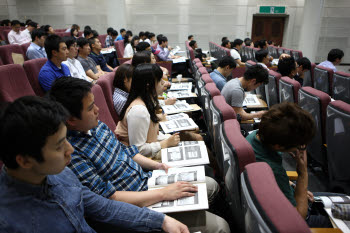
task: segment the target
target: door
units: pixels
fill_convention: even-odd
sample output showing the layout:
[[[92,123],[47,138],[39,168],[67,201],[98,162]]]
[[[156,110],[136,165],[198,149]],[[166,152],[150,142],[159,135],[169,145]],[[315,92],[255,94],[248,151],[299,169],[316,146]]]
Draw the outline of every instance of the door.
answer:
[[[285,17],[263,16],[253,16],[252,38],[252,41],[255,42],[262,39],[266,39],[267,41],[271,40],[271,41],[275,42],[275,46],[282,46]]]

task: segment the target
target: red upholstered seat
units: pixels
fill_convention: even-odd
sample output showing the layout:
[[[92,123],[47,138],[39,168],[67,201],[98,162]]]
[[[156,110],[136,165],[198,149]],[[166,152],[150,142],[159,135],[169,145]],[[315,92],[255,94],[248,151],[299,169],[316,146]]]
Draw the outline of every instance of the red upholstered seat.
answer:
[[[315,88],[328,94],[332,96],[333,74],[334,73],[332,69],[318,65],[318,66],[315,67],[314,72],[314,88]]]
[[[212,115],[210,109],[210,102],[214,96],[221,95],[220,91],[219,90],[216,86],[216,84],[212,82],[213,83],[209,83],[205,84],[205,85],[201,92],[202,94],[204,106],[203,111],[206,124],[210,129],[211,119]]]
[[[124,41],[122,40],[118,40],[120,41],[115,41],[114,43],[118,59],[119,58],[123,58],[124,54]]]
[[[244,210],[244,216],[246,220],[245,225],[245,233],[252,233],[273,232],[284,233],[311,233],[311,232],[306,222],[297,211],[295,207],[290,202],[281,191],[277,184],[273,173],[269,165],[263,162],[258,162],[247,165],[244,172],[241,176],[242,186],[242,195]]]
[[[291,54],[294,58],[295,60],[299,60],[298,59],[303,57],[303,55],[302,51],[298,50],[293,50],[292,49]]]
[[[98,38],[102,45],[102,48],[105,48],[105,42],[107,35],[108,34],[102,34],[104,35],[99,35]]]
[[[195,58],[193,61],[194,64],[200,62],[201,62],[199,58]]]
[[[44,96],[45,93],[44,92],[39,83],[38,79],[39,73],[42,67],[47,61],[47,59],[45,58],[38,58],[40,59],[35,59],[29,60],[24,62],[23,67],[25,71],[30,84],[36,95],[40,96]]]
[[[333,89],[332,94],[333,92],[333,98],[336,100],[341,100],[349,104],[350,104],[350,73],[348,73],[337,71],[339,72],[334,73],[333,78]]]
[[[16,44],[12,44],[8,45],[0,46],[0,56],[2,61],[4,65],[9,64],[14,64],[13,58],[12,55],[13,53],[18,54],[23,56],[23,60],[24,60],[23,51],[21,46]]]
[[[281,103],[285,101],[294,103],[298,103],[298,93],[301,86],[299,82],[293,79],[291,79],[288,77],[285,76],[281,78],[279,82],[279,93],[280,101]]]
[[[205,67],[201,67],[198,69],[201,74],[208,74],[208,73]]]
[[[17,64],[11,64],[7,65],[0,66],[0,102],[11,102],[20,97],[30,95],[35,95],[33,90],[29,83],[28,79],[22,66]]]
[[[21,45],[24,58],[26,59],[24,60],[28,60],[27,56],[26,58],[26,53],[29,46],[30,46],[31,42],[29,42]]]
[[[251,60],[248,60],[246,63],[246,69],[250,67],[251,66],[258,64],[257,63]]]
[[[210,76],[209,74],[203,74],[201,77],[201,78],[204,82],[205,84],[209,83],[213,83],[213,81]]]
[[[162,67],[167,69],[170,76],[172,73],[172,66],[173,62],[171,61],[158,61],[155,63]]]

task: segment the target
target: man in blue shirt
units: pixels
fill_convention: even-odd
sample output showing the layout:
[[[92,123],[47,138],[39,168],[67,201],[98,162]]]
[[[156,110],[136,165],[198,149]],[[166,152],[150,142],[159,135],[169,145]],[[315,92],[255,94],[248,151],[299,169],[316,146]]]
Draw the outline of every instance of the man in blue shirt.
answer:
[[[123,40],[124,40],[124,37],[126,33],[126,31],[123,27],[121,30],[120,28],[120,34],[116,39],[116,41]]]
[[[189,232],[186,226],[172,218],[146,208],[140,208],[130,204],[109,200],[92,192],[80,183],[74,174],[66,167],[70,162],[73,149],[66,138],[67,129],[65,124],[68,114],[62,105],[56,102],[36,96],[28,96],[17,99],[6,108],[1,116],[0,141],[2,150],[1,159],[4,163],[0,176],[0,232],[35,232],[40,233],[53,232],[64,233],[83,232],[96,233],[86,222],[85,217],[101,222],[114,225],[116,231],[126,229],[137,231],[144,231],[163,230],[167,232]]]
[[[101,54],[102,46],[102,45],[98,38],[90,38],[89,40],[89,44],[91,49],[91,53],[89,55],[95,62],[98,66],[99,65],[102,70],[106,72],[112,72],[113,68],[108,65],[102,53]]]
[[[210,76],[220,91],[222,90],[224,86],[227,82],[226,78],[230,75],[231,75],[233,70],[236,66],[236,63],[234,59],[230,56],[226,56],[222,58],[219,63],[219,67],[212,72],[211,71]]]
[[[44,47],[44,43],[47,35],[43,29],[34,29],[31,34],[32,40],[32,41],[26,52],[26,55],[29,60],[33,59],[42,58],[47,58],[47,55]]]
[[[47,54],[48,60],[40,70],[38,79],[41,86],[45,92],[50,90],[52,83],[57,79],[64,76],[71,76],[69,69],[66,65],[62,64],[62,62],[67,60],[69,51],[64,41],[60,36],[54,34],[47,37],[45,41],[45,49]]]

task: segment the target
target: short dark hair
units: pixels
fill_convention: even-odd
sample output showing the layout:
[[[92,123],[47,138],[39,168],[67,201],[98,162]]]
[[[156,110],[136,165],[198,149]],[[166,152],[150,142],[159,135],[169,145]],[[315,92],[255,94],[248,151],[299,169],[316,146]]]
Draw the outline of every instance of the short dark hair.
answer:
[[[43,148],[47,142],[47,138],[57,132],[61,124],[65,124],[68,114],[67,110],[59,103],[43,98],[36,96],[26,96],[17,99],[4,108],[1,114],[0,139],[1,151],[0,158],[9,169],[17,169],[19,166],[16,160],[16,155],[28,156],[33,158],[38,162],[44,162],[42,151]]]
[[[70,116],[77,117],[75,118],[81,119],[81,113],[83,109],[83,98],[88,95],[91,91],[92,84],[89,82],[82,79],[70,77],[62,77],[55,80],[50,90],[47,94],[47,97],[60,103],[69,111]]]
[[[120,28],[120,33],[124,33],[122,32],[126,31],[123,27],[121,30]]]
[[[84,29],[84,33],[83,31],[84,35],[85,38],[87,36],[93,34],[92,30],[90,29]]]
[[[151,52],[149,51],[140,51],[142,52],[138,52],[133,56],[132,61],[132,63],[131,63],[136,69],[137,65],[145,63],[151,63]]]
[[[146,42],[140,42],[136,47],[136,51],[139,52],[146,50],[149,46],[150,48],[150,44]]]
[[[224,42],[222,41],[228,40],[228,37],[222,37],[221,41]]]
[[[45,50],[47,54],[48,59],[51,59],[52,57],[52,51],[59,51],[59,44],[63,42],[64,44],[64,40],[59,36],[54,34],[48,36],[45,41]]]
[[[160,40],[163,36],[163,34],[159,34],[159,36],[158,34],[156,38],[158,42],[160,44],[159,42]]]
[[[252,42],[250,38],[246,38],[245,37],[244,42],[246,46],[250,46]]]
[[[163,37],[160,37],[158,41],[158,42],[160,46],[163,42],[167,42],[168,40],[166,36],[161,36]]]
[[[118,32],[115,30],[114,30],[111,32],[111,36],[118,36]]]
[[[273,43],[272,39],[271,41],[270,39],[268,42],[269,45],[272,45]]]
[[[88,25],[87,24],[84,28],[84,32],[86,30],[92,30],[92,28]]]
[[[155,37],[155,34],[151,32],[150,34],[149,32],[148,38],[151,39],[153,37]]]
[[[291,55],[290,57],[286,57],[282,59],[279,60],[278,65],[278,72],[283,76],[288,76],[290,75],[292,71],[296,69],[296,66],[294,58]]]
[[[107,28],[107,34],[110,34],[114,29],[112,27],[108,27],[110,28]]]
[[[126,33],[129,33],[132,37],[133,35],[133,34],[131,30],[127,30]]]
[[[331,62],[335,62],[336,59],[342,59],[344,55],[344,52],[342,50],[338,49],[333,49],[331,50],[330,50],[329,54],[328,52],[327,60]]]
[[[268,51],[266,50],[261,49],[257,51],[256,51],[255,55],[255,59],[259,62],[262,62],[264,58],[268,56]]]
[[[263,40],[259,40],[257,43],[257,46],[261,48],[261,49],[266,46],[266,40],[265,39],[261,39]]]
[[[140,40],[141,39],[137,36],[133,36],[133,37],[130,43],[131,43],[132,48],[135,48],[135,42],[136,40]]]
[[[145,31],[145,35],[147,39],[148,38],[150,33],[149,31]]]
[[[5,19],[1,21],[1,26],[8,26],[9,23],[11,23],[11,21],[7,19]]]
[[[36,28],[37,28],[38,24],[38,23],[31,21],[26,25]]]
[[[99,39],[97,37],[93,37],[88,39],[89,45],[91,49],[92,52],[92,45],[96,43],[96,39]]]
[[[242,45],[243,44],[243,40],[239,39],[235,39],[232,44],[232,46],[231,44],[232,48],[234,48],[238,45]]]
[[[125,63],[118,67],[118,68],[115,73],[113,84],[114,88],[118,88],[126,92],[127,92],[124,82],[124,81],[126,77],[128,81],[133,75],[134,67],[130,64],[125,64]]]
[[[26,26],[27,25],[32,21],[31,19],[27,19],[25,22]]]
[[[223,68],[227,66],[229,66],[231,68],[236,68],[236,63],[232,56],[226,56],[222,57],[220,61],[218,66],[222,68]]]
[[[302,58],[297,59],[297,63],[298,65],[303,67],[303,70],[311,70],[311,64],[310,60],[306,57],[302,57]]]
[[[41,27],[46,31],[44,32],[49,32],[49,30],[51,26],[49,25],[45,25]]]
[[[143,31],[142,31],[139,32],[139,36],[140,38],[146,35],[145,34]]]
[[[74,43],[78,42],[77,41],[74,37],[69,37],[65,39],[65,42],[68,49],[70,49],[71,46],[75,44]]]
[[[194,35],[189,35],[188,38],[189,41],[193,36]]]
[[[34,42],[36,37],[40,38],[39,39],[43,36],[47,36],[47,33],[42,29],[34,29],[31,33],[31,37],[33,42]]]
[[[12,20],[11,22],[11,26],[14,26],[21,23],[20,22],[19,20]]]
[[[97,31],[96,30],[92,30],[93,38],[97,38],[99,35]]]
[[[81,37],[77,39],[77,45],[81,48],[85,46],[86,44],[90,44],[89,43],[88,39],[84,38],[85,37]]]
[[[197,41],[193,40],[189,42],[189,46],[192,47],[195,45],[196,42]]]
[[[263,144],[272,146],[277,145],[283,146],[286,150],[295,147],[296,147],[310,143],[314,136],[316,131],[314,120],[311,114],[300,107],[296,104],[287,102],[283,102],[283,103],[272,106],[270,110],[262,116],[261,121],[259,125],[259,129],[258,133],[260,140]]]
[[[230,41],[226,39],[226,40],[223,41],[221,45],[222,47],[226,47],[226,45],[230,43]]]
[[[260,83],[267,84],[269,80],[268,79],[269,74],[267,70],[265,68],[258,64],[257,64],[250,67],[248,67],[243,76],[245,80],[249,80],[256,79],[256,84]]]

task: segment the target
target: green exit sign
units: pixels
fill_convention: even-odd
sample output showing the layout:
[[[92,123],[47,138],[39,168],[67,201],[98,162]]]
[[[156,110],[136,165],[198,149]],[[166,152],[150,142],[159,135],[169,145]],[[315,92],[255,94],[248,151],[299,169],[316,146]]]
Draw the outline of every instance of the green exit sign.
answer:
[[[260,6],[259,11],[259,13],[270,14],[284,14],[285,12],[285,7],[283,6]]]

